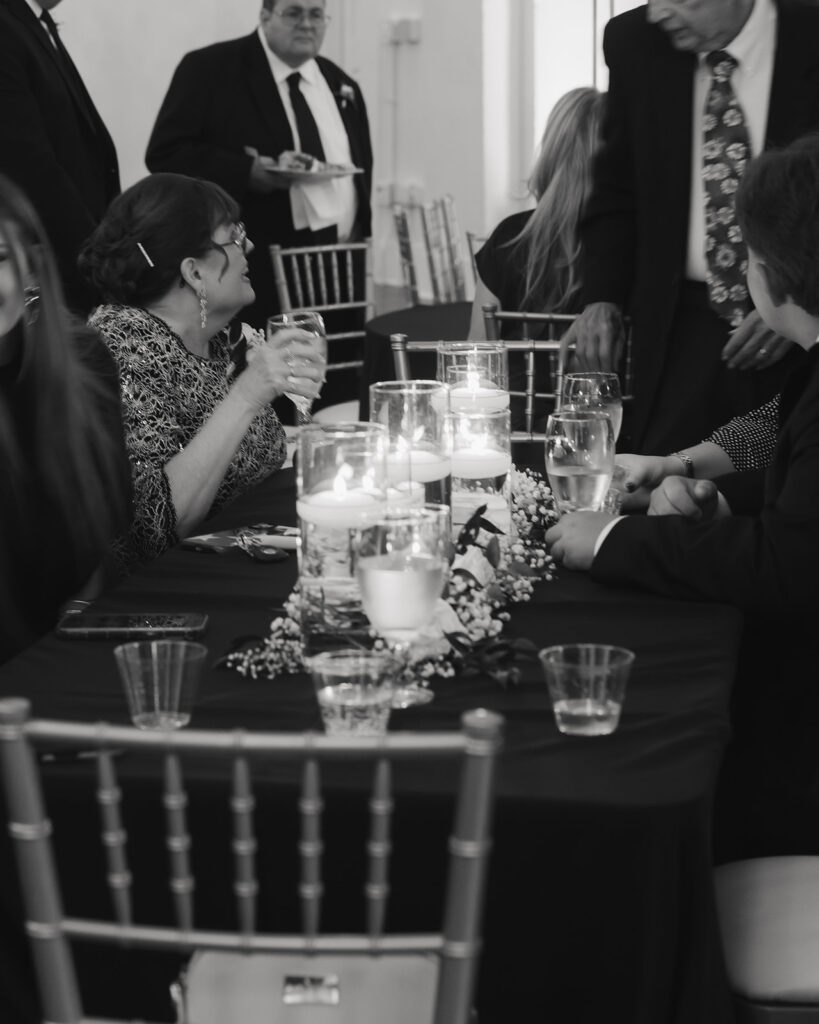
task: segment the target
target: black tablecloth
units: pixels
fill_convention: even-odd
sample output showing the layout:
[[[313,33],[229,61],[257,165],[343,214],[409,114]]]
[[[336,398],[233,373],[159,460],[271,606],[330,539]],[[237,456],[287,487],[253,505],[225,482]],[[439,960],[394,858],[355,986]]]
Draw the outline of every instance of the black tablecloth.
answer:
[[[600,587],[584,576],[562,571],[560,579],[539,585],[533,602],[514,608],[511,629],[544,645],[578,640],[623,644],[638,653],[618,732],[608,738],[567,738],[557,732],[538,667],[526,666],[520,686],[505,692],[486,677],[455,678],[438,684],[432,705],[395,714],[390,728],[448,729],[456,727],[461,710],[476,706],[490,707],[507,717],[506,744],[499,768],[493,857],[489,880],[479,1001],[481,1023],[548,1019],[565,1022],[627,1021],[631,1024],[715,1024],[732,1020],[711,889],[710,813],[715,778],[728,733],[728,704],[740,629],[739,615],[730,608],[675,602]],[[295,555],[282,563],[256,563],[237,550],[218,555],[175,549],[133,576],[99,603],[101,610],[204,610],[211,616],[206,640],[215,661],[239,635],[262,634],[296,578]],[[0,670],[0,695],[28,695],[38,716],[126,722],[127,716],[109,642],[62,641],[49,637]],[[312,688],[304,675],[255,681],[216,667],[207,672],[193,716],[195,725],[297,730],[320,727]],[[220,515],[213,527],[295,521],[291,473],[285,470]],[[395,850],[435,827],[441,778],[414,767],[401,784],[410,801]],[[80,855],[60,825],[77,820],[78,779],[87,768],[54,766],[48,772],[58,854],[75,860]],[[211,815],[214,837],[227,827],[223,787],[201,769],[192,784],[192,814]],[[415,892],[396,909],[401,924],[420,912],[441,883],[437,864],[417,864]],[[150,986],[141,983],[124,1008],[92,994],[88,1011],[147,1015],[157,1008],[139,1002]],[[138,812],[127,824],[132,838],[145,843],[159,823]],[[122,757],[119,769],[124,784],[141,785],[143,771]],[[95,952],[82,958],[100,988],[102,958]],[[204,917],[216,912],[209,886],[199,889]],[[2,872],[0,906],[9,900],[10,873]],[[213,872],[222,864],[214,853]]]
[[[467,301],[435,305],[418,305],[379,316],[367,322],[361,396],[361,420],[369,419],[369,385],[378,381],[395,379],[394,363],[390,342],[391,334],[404,333],[410,341],[465,340],[468,335],[472,304]],[[436,379],[436,357],[434,353],[415,353],[411,355],[413,375],[416,379]]]

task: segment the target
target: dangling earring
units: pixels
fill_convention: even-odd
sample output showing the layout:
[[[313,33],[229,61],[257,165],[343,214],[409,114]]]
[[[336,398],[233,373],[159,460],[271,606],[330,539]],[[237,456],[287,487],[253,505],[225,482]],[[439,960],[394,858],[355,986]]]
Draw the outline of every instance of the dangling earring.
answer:
[[[24,288],[24,301],[26,321],[27,325],[31,326],[35,324],[39,317],[40,288],[36,285],[31,285]]]
[[[204,286],[199,293],[200,318],[202,330],[206,327],[208,318],[208,311],[207,294]]]

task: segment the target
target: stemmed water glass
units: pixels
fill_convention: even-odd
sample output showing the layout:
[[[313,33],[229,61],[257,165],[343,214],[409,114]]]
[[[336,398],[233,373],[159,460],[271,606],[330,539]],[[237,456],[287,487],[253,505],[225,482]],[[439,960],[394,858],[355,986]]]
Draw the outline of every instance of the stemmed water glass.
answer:
[[[288,328],[298,328],[314,336],[314,350],[320,357],[326,365],[327,353],[326,331],[323,319],[318,312],[284,313],[269,317],[267,323],[267,337],[269,341],[276,333]],[[302,425],[312,422],[311,410],[314,399],[300,395],[285,392],[286,396],[293,402],[296,410],[296,419],[297,425]]]
[[[556,504],[561,513],[585,510],[599,510],[603,507],[613,475],[615,448],[611,417],[600,412],[590,411],[580,412],[562,411],[548,417],[545,446],[545,461],[547,474]]]
[[[561,411],[573,411],[577,412],[590,411],[602,413],[610,416],[615,443],[618,438],[622,422],[622,400],[618,374],[599,371],[573,372],[566,375],[563,380],[561,399]]]
[[[354,549],[355,572],[360,588],[362,605],[374,629],[388,641],[401,666],[401,683],[394,690],[393,708],[404,708],[432,700],[432,692],[407,678],[412,645],[422,631],[432,620],[447,577],[451,526],[448,506],[430,505],[389,510],[358,532]]]

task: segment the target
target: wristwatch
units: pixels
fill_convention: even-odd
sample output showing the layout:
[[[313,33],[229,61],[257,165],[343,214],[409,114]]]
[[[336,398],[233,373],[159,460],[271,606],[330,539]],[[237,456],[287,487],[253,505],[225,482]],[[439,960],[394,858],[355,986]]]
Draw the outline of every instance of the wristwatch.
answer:
[[[684,476],[688,478],[694,478],[694,464],[692,459],[685,453],[678,451],[671,453],[671,457],[678,459],[682,463]]]

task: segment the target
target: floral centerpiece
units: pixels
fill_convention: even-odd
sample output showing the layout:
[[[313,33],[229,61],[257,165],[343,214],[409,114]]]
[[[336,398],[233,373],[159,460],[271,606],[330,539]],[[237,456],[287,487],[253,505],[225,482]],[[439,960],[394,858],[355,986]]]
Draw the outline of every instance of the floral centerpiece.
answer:
[[[530,640],[505,636],[504,628],[509,619],[508,605],[530,600],[536,581],[553,579],[554,565],[542,542],[545,531],[557,518],[551,491],[541,476],[530,470],[512,470],[512,522],[515,535],[507,545],[500,545],[497,526],[482,517],[485,509],[479,509],[462,529],[453,551],[449,580],[432,622],[413,643],[411,673],[424,684],[434,677],[451,677],[457,672],[487,672],[504,685],[516,682],[520,671],[515,662],[522,657],[535,657],[536,647]],[[269,634],[263,641],[247,642],[224,658],[226,666],[253,678],[274,678],[280,675],[305,671],[300,634],[300,597],[297,585],[284,604],[283,613],[271,621]],[[385,646],[385,641],[373,633],[373,646]]]

